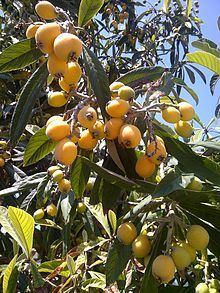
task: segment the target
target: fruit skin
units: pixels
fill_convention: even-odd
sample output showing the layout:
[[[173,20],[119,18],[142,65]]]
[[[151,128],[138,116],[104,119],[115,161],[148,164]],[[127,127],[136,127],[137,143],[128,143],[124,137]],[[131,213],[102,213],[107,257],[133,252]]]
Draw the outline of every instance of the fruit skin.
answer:
[[[59,142],[56,146],[55,148],[54,155],[57,161],[58,161],[64,165],[68,166],[72,164],[76,158],[77,154],[77,146],[70,140],[71,139],[65,138]]]
[[[209,288],[211,288],[215,289],[220,290],[220,281],[217,279],[211,279],[209,284]]]
[[[201,191],[203,189],[203,185],[199,178],[198,177],[194,177],[194,178],[191,183],[188,184],[187,189],[193,190],[196,191]]]
[[[130,104],[126,101],[121,99],[117,99],[109,101],[106,107],[106,111],[108,114],[110,116],[114,118],[120,118],[124,116],[128,112],[130,108]]]
[[[100,140],[104,138],[105,136],[104,128],[104,124],[101,121],[97,120],[93,126],[89,128],[89,130],[92,134],[92,136]]]
[[[161,164],[165,159],[166,159],[167,155],[166,149],[164,145],[160,140],[155,140],[157,141],[152,141],[152,142],[148,144],[147,149],[147,155],[149,156],[149,160],[151,161],[157,165]]]
[[[179,111],[181,116],[181,120],[184,121],[188,121],[192,120],[195,116],[195,111],[192,105],[186,102],[182,102],[178,104],[179,108]]]
[[[124,87],[124,84],[120,82],[113,82],[110,86],[110,91],[119,90],[123,85]],[[118,93],[113,93],[111,94],[112,98],[114,98],[118,97]]]
[[[68,136],[69,134],[70,136],[70,127],[67,122],[63,121],[58,121],[56,120],[52,122],[46,127],[46,135],[51,138],[51,139],[55,141],[59,141]]]
[[[190,265],[191,261],[191,258],[189,253],[182,247],[178,246],[174,246],[172,249],[172,251],[171,256],[177,269],[180,270],[182,270]]]
[[[67,98],[65,94],[66,93],[60,92],[56,91],[58,92],[54,92],[48,95],[48,104],[53,107],[60,107],[64,106],[67,102],[68,99]]]
[[[133,253],[136,258],[142,258],[146,257],[149,253],[151,249],[151,245],[149,240],[148,239],[146,235],[140,235],[133,241],[132,245],[132,249]]]
[[[135,92],[131,87],[127,86],[122,86],[124,87],[120,87],[118,91],[118,95],[120,98],[121,99],[128,101],[135,98]]]
[[[179,110],[174,107],[170,106],[168,106],[168,107],[161,111],[162,115],[162,117],[166,122],[171,123],[175,123],[179,122],[181,117],[180,114]]]
[[[139,157],[137,161],[135,166],[135,170],[138,175],[143,178],[148,178],[152,176],[155,171],[155,164],[151,161],[149,159],[147,155],[142,155],[144,156]]]
[[[124,147],[129,148],[134,148],[138,146],[141,140],[141,133],[139,129],[136,126],[132,125],[126,124],[121,127],[118,139],[121,144],[123,144]]]
[[[86,211],[86,206],[83,202],[79,202],[77,206],[77,209],[78,213],[82,214],[83,213]]]
[[[66,72],[68,68],[67,63],[63,61],[58,58],[57,57],[56,55],[52,53],[52,54],[49,55],[47,63],[47,68],[49,73],[53,76],[57,78],[63,77]]]
[[[60,168],[59,166],[52,166],[50,167],[49,167],[47,171],[50,176],[56,171],[61,169]]]
[[[188,242],[190,246],[197,250],[201,250],[205,249],[208,245],[209,241],[209,235],[208,233],[202,226],[198,225],[193,225],[188,229],[186,237]]]
[[[86,130],[84,130],[81,134],[81,136],[78,141],[78,144],[81,149],[91,150],[95,148],[98,142],[98,139],[93,137],[93,136],[89,131],[87,128]]]
[[[70,92],[71,88],[75,88],[70,86],[71,85],[66,84],[63,78],[63,77],[59,79],[59,85],[61,88],[63,90],[68,93]]]
[[[46,127],[52,122],[55,121],[63,121],[63,117],[57,115],[56,117],[56,115],[51,117],[47,120]]]
[[[76,36],[72,34],[68,33],[62,33],[55,39],[54,44],[54,51],[58,58],[59,58],[64,61],[68,62],[69,60],[76,61],[79,56],[80,58],[80,56],[82,52],[82,41]]]
[[[46,210],[48,214],[49,215],[53,217],[56,216],[57,212],[57,207],[53,204],[51,204],[47,206],[46,209]]]
[[[196,286],[195,291],[195,293],[209,293],[209,289],[207,285],[204,283],[200,283]]]
[[[42,18],[46,20],[48,20],[55,19],[57,16],[56,10],[53,4],[48,1],[41,1],[35,6],[35,10],[38,15]]]
[[[58,184],[58,187],[60,191],[64,193],[68,193],[71,189],[71,185],[70,181],[66,179],[62,179]]]
[[[4,167],[5,163],[5,161],[1,156],[0,159],[0,168],[3,167]]]
[[[175,271],[175,265],[171,257],[169,256],[164,255],[160,255],[153,261],[152,268],[152,272],[155,278],[162,283],[167,283],[171,281],[174,277]]]
[[[95,182],[95,178],[91,178],[93,177],[89,178],[89,182],[88,180],[85,190],[87,193],[91,192],[93,188]]]
[[[117,236],[118,240],[122,242],[125,245],[130,245],[134,240],[137,236],[137,232],[136,228],[133,223],[129,222],[125,222],[120,225],[117,230]]]
[[[43,218],[45,213],[44,214],[44,209],[42,208],[40,209],[39,209],[35,211],[33,216],[35,220],[39,220]]]
[[[185,121],[181,121],[181,119],[178,123],[174,124],[174,128],[177,134],[182,137],[185,138],[190,138],[193,134],[193,128],[190,123],[189,123]]]
[[[59,182],[62,180],[63,176],[63,172],[60,170],[56,170],[51,176],[53,181],[58,183]]]
[[[97,120],[97,114],[96,110],[92,107],[88,106],[84,106],[78,113],[77,117],[78,121],[83,127],[88,128],[92,127],[95,123]]]
[[[212,293],[219,293],[219,290],[218,290],[214,288],[209,288],[209,291],[207,292]]]
[[[77,85],[82,75],[82,70],[78,62],[69,62],[68,65],[66,73],[64,75],[64,80],[66,84],[71,85]]]
[[[7,149],[7,145],[8,146],[6,141],[2,140],[0,142],[0,149],[5,150]]]
[[[27,39],[29,39],[34,38],[37,30],[40,26],[44,24],[43,22],[35,22],[37,23],[30,24],[27,29],[26,31],[26,35]]]
[[[185,249],[188,253],[190,255],[191,261],[192,262],[195,260],[196,256],[196,250],[187,243],[182,241],[183,242],[178,243],[177,245]]]
[[[50,54],[53,52],[53,46],[54,42],[57,37],[57,36],[61,34],[61,29],[58,23],[52,22],[54,23],[49,23],[41,25],[36,32],[35,37],[36,43],[39,48],[43,53]]]
[[[117,138],[120,132],[120,130],[124,122],[123,121],[121,118],[112,118],[108,121],[107,121],[104,127],[104,131],[105,133],[106,139],[111,140],[113,140]]]

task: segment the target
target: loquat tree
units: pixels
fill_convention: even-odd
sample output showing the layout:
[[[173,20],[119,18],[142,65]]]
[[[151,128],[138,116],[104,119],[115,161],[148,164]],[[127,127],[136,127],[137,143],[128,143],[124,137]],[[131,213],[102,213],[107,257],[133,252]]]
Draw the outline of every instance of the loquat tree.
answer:
[[[156,2],[125,0],[38,1],[1,0],[2,21],[0,44],[0,212],[0,276],[1,292],[136,292],[165,293],[180,292],[215,293],[220,292],[219,244],[220,234],[220,157],[219,130],[213,126],[219,115],[219,105],[215,110],[215,116],[207,126],[201,121],[194,106],[183,97],[187,91],[197,106],[199,95],[187,84],[186,79],[193,84],[198,77],[206,83],[206,76],[197,64],[208,68],[214,73],[209,83],[212,95],[220,75],[220,51],[215,43],[203,37],[200,27],[199,2],[177,0]],[[190,44],[200,50],[191,53]]]

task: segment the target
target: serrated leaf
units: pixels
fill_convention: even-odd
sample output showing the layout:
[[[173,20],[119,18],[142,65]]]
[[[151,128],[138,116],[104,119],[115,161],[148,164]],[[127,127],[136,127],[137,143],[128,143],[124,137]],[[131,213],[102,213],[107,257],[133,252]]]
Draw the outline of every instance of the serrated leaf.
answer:
[[[143,67],[129,71],[129,72],[117,79],[117,81],[119,81],[127,85],[134,86],[135,86],[136,83],[140,83],[141,81],[148,82],[156,80],[160,78],[164,72],[164,68],[158,66],[156,67]]]
[[[196,103],[197,105],[199,101],[198,95],[194,92],[194,90],[187,86],[185,82],[180,78],[173,77],[175,78],[173,78],[174,83],[182,87],[192,96]]]
[[[196,63],[205,67],[209,69],[219,75],[220,75],[220,58],[218,58],[212,54],[202,51],[195,51],[197,52],[189,53],[187,55],[187,59],[192,62]]]
[[[117,226],[117,218],[115,213],[113,212],[115,211],[109,210],[108,213],[108,218],[114,233],[116,232]]]
[[[26,125],[27,124],[30,117],[37,98],[47,77],[48,73],[46,63],[45,63],[35,71],[31,77],[27,82],[23,88],[19,97],[19,100],[13,114],[12,121],[10,129],[10,135],[12,143],[15,144],[24,130]]]
[[[9,293],[8,290],[9,281],[13,270],[15,266],[17,259],[17,255],[18,257],[17,253],[10,262],[7,267],[5,271],[4,272],[3,281],[3,285],[2,290],[3,288],[3,293]]]
[[[107,286],[111,285],[113,283],[117,280],[119,276],[125,268],[132,255],[131,246],[129,245],[124,245],[121,243],[116,239],[112,244],[109,250],[106,265],[106,282]]]
[[[95,54],[94,53],[84,46],[83,50],[83,54],[85,65],[86,73],[88,77],[91,84],[91,86],[97,99],[99,107],[100,107],[103,117],[107,117],[108,116],[105,109],[106,105],[106,103],[110,100],[111,94],[110,92],[108,79],[102,65]]]
[[[53,151],[57,143],[58,142],[53,141],[47,136],[45,132],[46,128],[44,127],[43,127],[34,134],[30,139],[25,149],[24,158],[24,166],[28,166],[37,162]]]
[[[102,203],[101,203],[94,205],[90,205],[89,202],[89,198],[85,198],[85,204],[86,206],[92,214],[98,221],[103,227],[109,236],[110,238],[111,236],[110,228],[109,226],[106,217],[104,215]]]
[[[211,54],[217,57],[218,58],[220,58],[220,50],[217,48],[213,48],[211,45],[210,47],[210,43],[207,42],[207,41],[202,39],[202,40],[193,41],[192,44],[192,46],[197,48],[201,50]]]
[[[39,59],[43,54],[40,50],[36,48],[36,45],[33,39],[26,39],[28,40],[23,40],[19,42],[12,45],[3,51],[0,55],[0,72],[7,72],[17,70],[25,67],[33,63]]]
[[[101,8],[103,6],[104,2],[104,0],[82,0],[80,4],[79,11],[78,22],[78,26],[82,26],[81,27],[87,24],[89,20],[91,20]]]

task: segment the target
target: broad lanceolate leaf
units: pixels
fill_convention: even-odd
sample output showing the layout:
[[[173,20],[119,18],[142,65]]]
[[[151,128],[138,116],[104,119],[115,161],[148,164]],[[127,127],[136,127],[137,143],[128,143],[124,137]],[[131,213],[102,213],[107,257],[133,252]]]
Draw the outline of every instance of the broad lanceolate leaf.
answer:
[[[136,69],[135,69],[124,75],[118,79],[116,80],[128,85],[133,86],[137,84],[142,81],[149,82],[156,80],[160,78],[164,72],[164,68],[158,66],[156,67],[143,67]]]
[[[37,98],[48,75],[48,71],[45,63],[35,71],[31,77],[27,82],[23,88],[19,97],[19,101],[18,102],[12,118],[11,128],[10,130],[11,140],[13,144],[15,144],[23,132],[28,121],[30,117]]]
[[[89,78],[91,85],[97,99],[99,105],[101,109],[102,115],[106,118],[107,114],[105,110],[106,103],[110,100],[111,93],[110,92],[108,79],[102,65],[95,54],[87,48],[84,46],[83,50],[83,54],[85,65],[86,73]],[[96,3],[96,0],[92,2]]]
[[[174,83],[175,83],[180,86],[181,86],[192,96],[196,103],[197,105],[199,101],[198,95],[194,92],[194,90],[187,86],[185,82],[180,78],[173,78]]]
[[[2,207],[0,209],[0,222],[6,232],[8,232],[17,242],[22,248],[27,257],[29,258],[33,243],[34,224],[34,220],[32,216],[26,212],[20,209],[13,207],[9,206],[8,210]]]
[[[163,7],[164,12],[167,13],[168,13],[170,4],[171,2],[171,0],[164,0]]]
[[[24,155],[24,166],[27,166],[36,163],[47,155],[55,148],[56,144],[57,143],[53,141],[46,135],[45,131],[46,129],[44,126],[43,128],[36,132],[30,139],[26,147]]]
[[[191,145],[200,146],[201,146],[205,148],[212,149],[218,151],[220,151],[220,142],[212,141],[200,141],[202,142],[194,143],[190,143]]]
[[[31,260],[31,271],[33,279],[33,282],[34,288],[38,288],[43,287],[44,283],[45,283],[43,279],[43,278],[38,270],[38,268],[37,263],[33,260]]]
[[[112,244],[108,253],[107,261],[106,266],[106,282],[107,286],[111,285],[113,283],[117,280],[119,276],[125,268],[127,264],[131,257],[132,252],[131,250],[131,246],[129,245],[124,245],[121,243],[116,239],[113,244]]]
[[[215,88],[217,84],[220,79],[220,76],[216,74],[215,74],[211,77],[210,82],[210,90],[212,95],[214,95]]]
[[[196,51],[197,52],[189,53],[187,55],[187,59],[192,62],[196,63],[205,67],[216,73],[216,74],[220,75],[220,58],[218,58],[214,55],[206,52]]]
[[[41,51],[36,48],[36,45],[33,39],[26,39],[28,40],[23,40],[10,46],[0,54],[0,72],[7,72],[20,69],[25,67],[33,63],[37,60],[40,59],[38,58],[44,54]]]
[[[217,48],[215,48],[211,47],[209,43],[205,40],[197,40],[199,41],[194,41],[192,42],[192,46],[193,46],[201,50],[216,56],[218,58],[220,58],[220,50]]]
[[[17,257],[17,253],[12,260],[11,260],[6,269],[4,272],[3,281],[3,293],[8,293],[8,287],[11,275],[16,263]]]
[[[100,10],[104,3],[104,0],[81,0],[80,6],[79,8],[78,25],[82,27],[83,26],[96,15],[96,13]]]
[[[189,16],[193,5],[193,1],[191,0],[187,0],[186,13],[187,18]]]

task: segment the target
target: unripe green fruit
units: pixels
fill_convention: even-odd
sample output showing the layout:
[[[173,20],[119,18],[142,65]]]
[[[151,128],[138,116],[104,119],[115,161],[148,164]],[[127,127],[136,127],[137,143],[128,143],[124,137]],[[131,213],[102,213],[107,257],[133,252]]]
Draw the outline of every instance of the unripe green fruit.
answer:
[[[40,209],[39,209],[35,211],[33,216],[35,220],[39,220],[43,218],[44,216],[44,209],[42,208]]]
[[[128,101],[128,100],[136,98],[135,97],[135,92],[131,87],[127,86],[123,86],[121,87],[120,87],[118,91],[118,95],[120,98],[121,99]]]
[[[195,177],[194,178],[191,183],[190,182],[187,186],[187,190],[188,189],[196,191],[201,191],[203,189],[203,185],[199,178]]]
[[[60,170],[56,170],[52,175],[52,177],[53,181],[57,183],[62,180],[63,176],[63,172]]]
[[[220,281],[216,279],[211,279],[209,284],[209,288],[211,288],[215,289],[220,290]]]
[[[209,289],[207,285],[204,283],[200,283],[196,286],[195,291],[195,293],[209,293]]]
[[[7,142],[2,140],[0,142],[0,149],[5,150],[7,149]]]
[[[53,217],[56,216],[57,212],[57,207],[53,204],[51,204],[47,206],[46,209],[46,210],[48,214],[49,215]]]
[[[49,175],[52,175],[55,171],[60,170],[60,167],[58,166],[52,166],[50,167],[49,167],[47,171]]]
[[[82,214],[83,213],[86,211],[86,206],[83,202],[79,202],[77,206],[77,209],[78,213]]]

